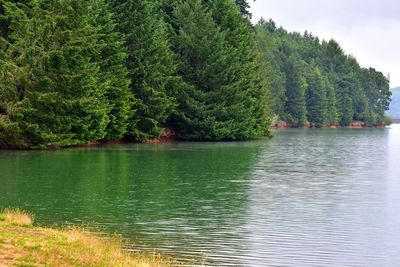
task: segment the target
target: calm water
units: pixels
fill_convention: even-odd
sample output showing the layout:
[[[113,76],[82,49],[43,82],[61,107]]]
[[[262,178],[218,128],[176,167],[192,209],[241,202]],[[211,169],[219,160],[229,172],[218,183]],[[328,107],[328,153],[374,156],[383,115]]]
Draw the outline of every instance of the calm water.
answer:
[[[36,213],[40,225],[90,224],[110,232],[121,233],[131,241],[132,247],[163,252],[182,258],[193,258],[208,265],[261,266],[400,266],[400,124],[389,129],[353,129],[288,130],[275,132],[275,139],[241,143],[200,143],[112,146],[98,148],[35,152],[0,152],[0,207],[19,207]]]

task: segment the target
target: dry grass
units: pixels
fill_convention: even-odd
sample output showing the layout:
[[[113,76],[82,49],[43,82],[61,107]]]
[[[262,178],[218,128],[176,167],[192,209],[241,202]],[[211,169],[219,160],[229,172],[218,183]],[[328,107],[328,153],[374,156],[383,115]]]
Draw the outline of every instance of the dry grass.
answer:
[[[26,212],[24,212],[18,209],[5,209],[2,213],[1,212],[3,220],[13,225],[24,227],[28,227],[33,225],[34,220],[34,216],[33,215]]]
[[[43,228],[32,226],[33,220],[33,216],[18,210],[9,210],[0,213],[0,266],[111,266],[172,266],[177,264],[172,259],[168,259],[160,255],[139,253],[132,254],[127,252],[122,249],[122,239],[114,237],[102,238],[78,228],[74,228],[63,230],[58,230]]]

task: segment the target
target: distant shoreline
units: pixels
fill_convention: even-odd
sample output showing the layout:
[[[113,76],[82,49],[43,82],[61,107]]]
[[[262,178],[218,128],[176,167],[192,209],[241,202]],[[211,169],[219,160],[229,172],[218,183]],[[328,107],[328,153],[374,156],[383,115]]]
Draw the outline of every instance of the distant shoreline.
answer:
[[[192,141],[182,140],[175,136],[162,136],[159,138],[147,139],[140,141],[134,141],[123,139],[111,141],[97,141],[84,144],[75,145],[63,147],[51,146],[44,148],[18,147],[11,147],[5,148],[0,147],[0,151],[44,151],[59,150],[79,148],[84,148],[101,147],[113,145],[145,144],[158,144],[177,143],[200,142],[208,142],[206,141]],[[382,129],[390,125],[366,126],[365,124],[358,121],[354,121],[351,125],[347,126],[343,126],[337,125],[330,126],[314,127],[310,124],[300,127],[291,126],[290,124],[281,122],[274,125],[270,127],[270,130],[301,129]],[[392,124],[400,124],[400,119],[398,120],[394,120]],[[213,142],[225,142],[225,140],[220,140],[218,141],[210,141]],[[234,141],[228,141],[231,142],[236,142]]]
[[[374,128],[385,128],[386,125],[381,125],[367,126],[365,122],[361,121],[358,121],[354,120],[351,124],[347,126],[335,125],[325,125],[321,127],[316,127],[309,123],[305,124],[305,125],[300,127],[291,125],[291,124],[286,122],[280,121],[282,122],[278,122],[271,126],[271,129],[282,129],[303,128],[313,128],[334,129],[342,128],[353,129]],[[400,123],[400,119],[396,122],[394,119],[393,123]]]

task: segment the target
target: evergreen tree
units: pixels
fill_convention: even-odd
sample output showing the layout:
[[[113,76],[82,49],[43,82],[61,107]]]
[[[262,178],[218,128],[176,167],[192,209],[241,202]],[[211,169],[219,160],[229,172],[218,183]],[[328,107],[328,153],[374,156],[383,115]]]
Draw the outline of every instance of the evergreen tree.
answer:
[[[330,82],[328,78],[326,78],[325,81],[326,94],[327,118],[326,116],[327,122],[330,126],[335,125],[338,123],[338,117],[336,105],[337,105],[335,88],[333,84]]]
[[[254,39],[254,32],[248,21],[241,16],[236,7],[231,0],[208,0],[206,2],[209,7],[216,25],[226,32],[226,42],[235,50],[236,62],[231,66],[237,66],[237,81],[240,83],[241,91],[249,92],[248,99],[248,109],[253,109],[251,116],[255,119],[256,123],[253,127],[255,136],[269,135],[268,129],[271,119],[270,101],[268,101],[270,97],[270,90],[268,82],[265,76],[265,64],[261,63],[261,55],[258,53]]]
[[[5,15],[10,24],[9,46],[3,54],[1,65],[6,66],[2,71],[2,76],[12,77],[12,81],[8,79],[0,81],[1,94],[0,101],[3,110],[1,130],[4,136],[10,135],[10,128],[13,132],[14,139],[2,139],[8,146],[27,146],[31,147],[54,146],[61,146],[86,143],[103,139],[106,135],[106,129],[110,121],[109,117],[111,108],[106,95],[109,88],[121,85],[104,76],[100,68],[106,66],[111,70],[111,64],[112,56],[106,56],[105,60],[111,61],[103,64],[101,55],[108,44],[104,36],[105,32],[95,23],[96,19],[101,13],[97,8],[97,1],[85,1],[79,0],[57,1],[44,0],[33,1],[28,5],[9,3],[5,5]]]
[[[339,122],[341,126],[349,126],[351,123],[353,119],[354,112],[353,107],[353,102],[351,96],[351,83],[349,79],[349,77],[342,77],[344,78],[338,81],[337,100],[338,108]]]
[[[217,26],[211,14],[199,0],[181,3],[175,10],[174,14],[176,23],[179,27],[176,35],[172,37],[174,45],[181,60],[179,71],[186,85],[179,95],[180,107],[174,118],[174,123],[181,138],[192,140],[230,140],[251,138],[259,134],[259,130],[256,126],[258,120],[254,115],[256,106],[253,92],[242,86],[240,52],[228,43],[226,33]]]
[[[308,84],[306,97],[307,109],[307,116],[308,120],[312,125],[316,127],[320,127],[324,126],[326,115],[327,106],[326,101],[326,88],[319,70],[317,67],[313,67],[307,75],[307,86]]]
[[[262,60],[265,65],[265,79],[268,81],[271,92],[270,91],[271,103],[271,108],[274,114],[278,115],[282,120],[285,116],[284,108],[286,100],[285,92],[286,88],[286,77],[285,73],[281,70],[282,66],[282,60],[280,59],[279,44],[278,40],[274,36],[270,31],[274,31],[276,29],[274,25],[270,25],[270,22],[262,20],[257,24],[256,31],[256,36],[255,37],[257,48],[261,55]]]
[[[238,6],[243,17],[250,19],[252,18],[252,15],[249,10],[250,8],[250,6],[247,0],[235,0],[236,5]]]
[[[135,107],[136,111],[130,120],[129,133],[134,139],[139,140],[158,137],[164,124],[175,108],[176,104],[175,96],[181,83],[176,73],[176,65],[174,61],[174,56],[170,48],[164,23],[161,16],[153,2],[149,0],[128,0],[123,1],[113,2],[115,12],[117,15],[118,29],[126,38],[126,45],[129,56],[126,63],[129,73],[129,77],[131,81],[131,90],[136,99]]]
[[[282,83],[277,82],[280,76],[286,77],[287,82],[295,83],[297,75],[293,75],[293,68],[287,68],[287,62],[301,65],[300,69],[311,69],[317,66],[326,89],[326,97],[327,112],[325,120],[327,125],[335,125],[340,122],[346,126],[353,120],[361,120],[370,125],[375,125],[379,121],[383,122],[387,120],[382,110],[388,109],[387,104],[391,101],[387,82],[381,72],[376,74],[360,67],[356,59],[351,56],[347,56],[337,42],[333,40],[320,42],[320,40],[307,31],[303,34],[295,32],[290,33],[275,24],[272,20],[268,21],[261,19],[256,26],[256,40],[263,59],[267,62],[269,67],[273,66],[273,71],[269,71],[268,78],[272,87],[273,111],[282,118],[289,122],[296,122],[292,114],[296,110],[302,110],[301,106],[293,107],[293,100],[281,97],[282,91],[288,96],[294,97],[292,88],[298,88],[298,86],[287,86],[282,90]],[[321,109],[321,103],[317,100],[312,104],[307,100],[308,111]],[[307,117],[310,121],[314,116],[309,113]],[[284,113],[280,110],[281,105],[285,105]],[[307,82],[310,83],[310,72],[307,76]],[[302,101],[294,101],[300,103]]]
[[[113,140],[128,136],[136,140],[158,137],[164,127],[174,128],[181,138],[189,140],[242,140],[268,134],[271,112],[295,126],[302,126],[308,120],[316,127],[327,125],[350,125],[353,120],[362,120],[368,125],[381,125],[387,122],[385,114],[390,102],[389,82],[382,74],[374,69],[362,69],[356,59],[347,55],[336,41],[321,41],[311,33],[288,32],[271,21],[261,20],[254,29],[250,23],[249,5],[247,0],[196,0],[192,1],[172,0],[151,1],[147,0],[65,0],[61,1],[39,0],[0,0],[0,146],[31,147],[65,146],[101,140]],[[111,8],[104,1],[110,2]]]
[[[6,39],[10,32],[9,25],[10,27],[10,21],[8,17],[6,15],[6,4],[9,3],[13,3],[18,4],[23,7],[27,8],[26,4],[27,4],[32,0],[0,0],[0,38],[2,38]]]
[[[301,127],[305,124],[307,116],[306,101],[306,92],[307,86],[306,79],[302,76],[301,70],[300,63],[296,61],[293,57],[289,57],[288,61],[286,63],[286,69],[285,67],[286,75],[286,99],[285,110],[287,118],[287,121],[297,127]]]
[[[99,82],[104,88],[107,101],[110,108],[108,113],[109,121],[106,130],[105,140],[114,140],[121,139],[127,133],[128,119],[132,117],[134,112],[133,106],[134,104],[132,93],[129,88],[130,82],[128,78],[128,72],[125,64],[127,57],[127,53],[124,47],[124,42],[123,37],[116,29],[115,19],[108,6],[104,0],[92,1],[94,7],[90,10],[93,12],[93,16],[96,20],[94,24],[98,29],[98,42],[100,46],[100,53],[97,59],[99,63],[100,77]]]
[[[351,123],[353,119],[353,115],[354,113],[353,109],[353,105],[351,97],[348,95],[343,95],[340,104],[340,125],[343,126],[349,126]]]

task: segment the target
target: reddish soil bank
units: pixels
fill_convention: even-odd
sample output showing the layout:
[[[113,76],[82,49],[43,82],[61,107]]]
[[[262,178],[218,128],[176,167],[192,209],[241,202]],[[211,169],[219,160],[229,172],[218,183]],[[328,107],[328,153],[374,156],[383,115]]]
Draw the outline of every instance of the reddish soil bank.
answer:
[[[161,134],[159,138],[147,139],[144,140],[143,143],[164,143],[173,142],[177,142],[178,140],[176,133],[173,130],[169,129],[164,129]]]

